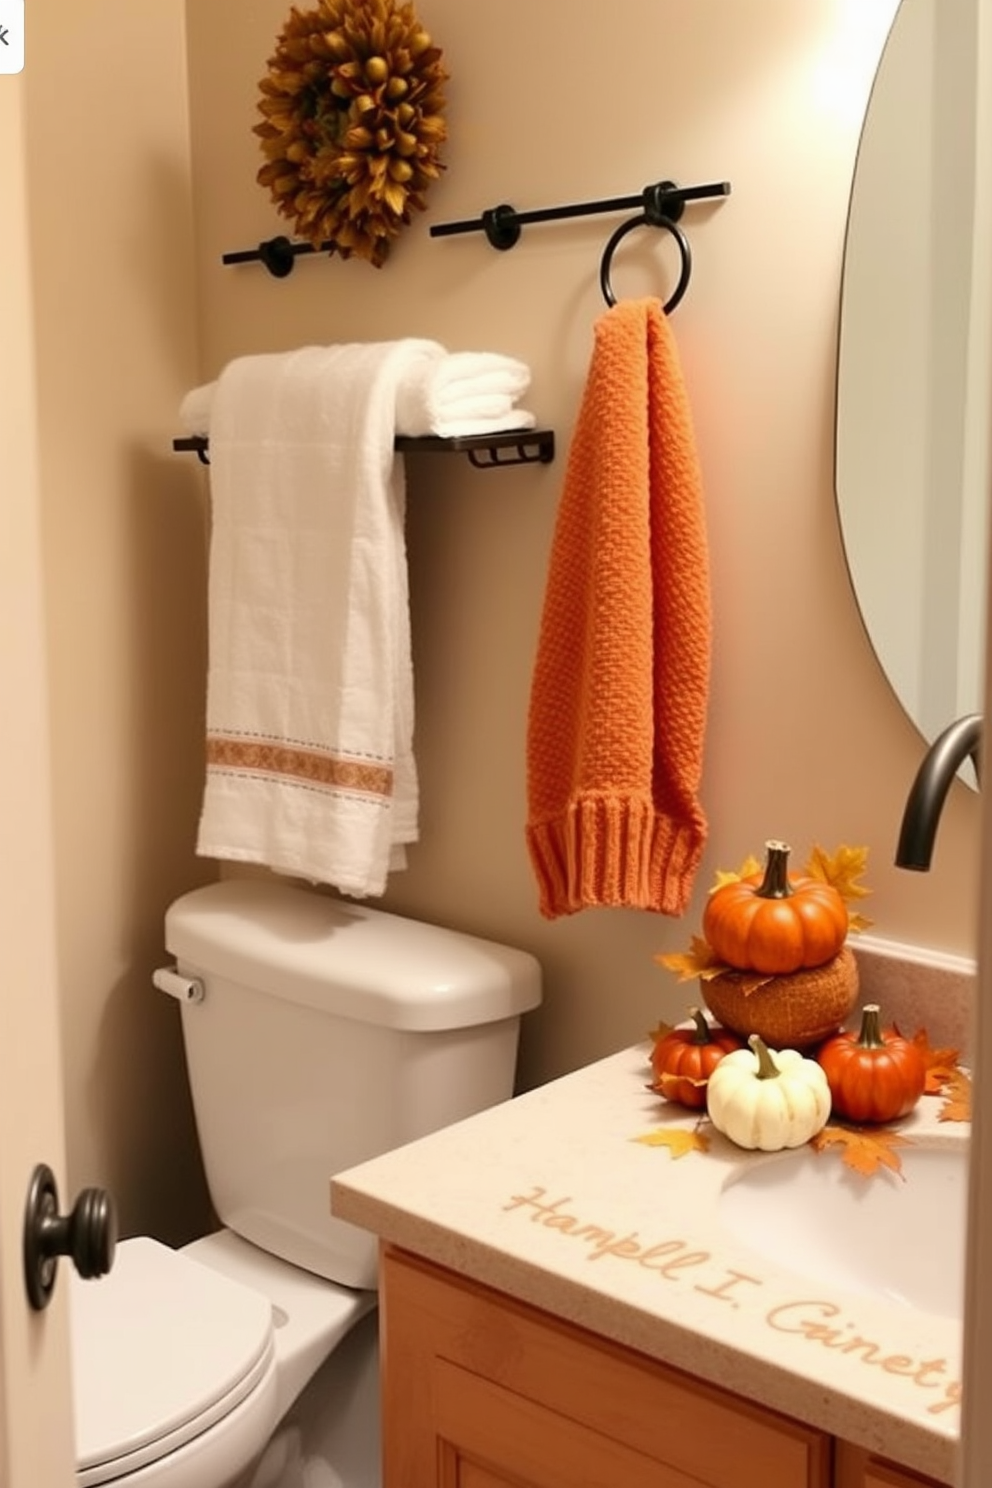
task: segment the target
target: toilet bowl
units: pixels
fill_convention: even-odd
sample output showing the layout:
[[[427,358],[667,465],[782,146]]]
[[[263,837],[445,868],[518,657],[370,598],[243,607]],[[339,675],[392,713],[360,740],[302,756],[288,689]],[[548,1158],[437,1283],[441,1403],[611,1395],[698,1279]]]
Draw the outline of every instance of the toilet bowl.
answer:
[[[329,1214],[329,1182],[334,1173],[511,1096],[520,1016],[540,1001],[540,974],[533,958],[519,951],[265,879],[219,883],[182,897],[166,915],[166,942],[177,964],[155,983],[178,994],[193,1102],[211,1197],[223,1228],[176,1251],[144,1236],[120,1242],[112,1272],[98,1282],[69,1279],[78,1485],[126,1488],[376,1488],[379,1478],[375,1239]]]
[[[126,1239],[119,1245],[112,1273],[97,1286],[72,1275],[69,1281],[77,1448],[77,1482],[84,1488],[115,1484],[129,1488],[294,1488],[293,1467],[303,1488],[306,1464],[318,1454],[327,1485],[370,1488],[379,1480],[374,1454],[363,1447],[377,1441],[377,1401],[367,1385],[377,1368],[375,1293],[354,1291],[310,1275],[260,1251],[229,1231],[219,1231],[176,1251],[147,1238]],[[336,1390],[326,1363],[331,1359],[346,1384]],[[323,1390],[313,1389],[314,1405],[299,1399],[322,1378]],[[356,1395],[365,1374],[364,1403],[356,1408]]]
[[[70,1279],[70,1305],[78,1483],[84,1488],[123,1483],[134,1488],[206,1488],[231,1481],[260,1455],[278,1420],[274,1332],[271,1306],[261,1294],[227,1281],[196,1262],[149,1239],[139,1238],[120,1244],[112,1273],[100,1285]]]

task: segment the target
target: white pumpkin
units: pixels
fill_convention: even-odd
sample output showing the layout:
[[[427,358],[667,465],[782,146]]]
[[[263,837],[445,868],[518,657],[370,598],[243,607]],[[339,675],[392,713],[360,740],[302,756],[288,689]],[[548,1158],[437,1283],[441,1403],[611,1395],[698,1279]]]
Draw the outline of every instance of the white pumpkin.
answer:
[[[773,1057],[759,1036],[752,1034],[749,1040],[750,1047],[726,1054],[711,1074],[707,1086],[707,1110],[715,1127],[740,1147],[770,1151],[800,1146],[817,1134],[826,1124],[831,1111],[831,1094],[822,1066],[793,1049],[778,1050]]]

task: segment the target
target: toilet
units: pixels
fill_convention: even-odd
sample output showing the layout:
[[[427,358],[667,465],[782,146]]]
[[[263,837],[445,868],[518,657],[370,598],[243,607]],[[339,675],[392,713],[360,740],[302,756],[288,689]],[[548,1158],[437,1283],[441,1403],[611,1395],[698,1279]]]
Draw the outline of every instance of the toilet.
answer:
[[[92,1488],[375,1488],[379,1481],[376,1239],[330,1214],[331,1175],[511,1097],[521,1016],[542,997],[538,963],[524,952],[269,879],[215,883],[182,896],[167,910],[164,941],[176,964],[154,974],[156,986],[178,998],[195,1118],[211,1198],[222,1228],[176,1251],[144,1236],[120,1242],[111,1272],[98,1282],[69,1279],[78,1484]]]

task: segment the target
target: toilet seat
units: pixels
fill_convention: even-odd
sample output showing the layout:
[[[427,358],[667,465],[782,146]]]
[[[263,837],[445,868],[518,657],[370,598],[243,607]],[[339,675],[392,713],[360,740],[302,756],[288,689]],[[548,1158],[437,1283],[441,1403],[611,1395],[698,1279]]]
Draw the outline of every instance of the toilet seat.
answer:
[[[97,1282],[70,1277],[70,1298],[78,1483],[86,1488],[113,1482],[160,1460],[221,1422],[274,1372],[272,1304],[260,1294],[149,1238],[136,1238],[119,1245],[111,1274]]]

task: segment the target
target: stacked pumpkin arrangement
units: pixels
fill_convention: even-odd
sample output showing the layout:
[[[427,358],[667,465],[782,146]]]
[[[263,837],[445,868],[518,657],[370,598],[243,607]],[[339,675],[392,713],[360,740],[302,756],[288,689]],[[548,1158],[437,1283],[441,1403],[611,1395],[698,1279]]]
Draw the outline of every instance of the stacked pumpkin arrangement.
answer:
[[[668,1099],[707,1112],[714,1126],[739,1146],[770,1151],[803,1145],[823,1129],[832,1113],[852,1123],[886,1123],[910,1113],[923,1093],[927,1071],[922,1051],[893,1028],[882,1028],[878,1004],[864,1006],[858,1032],[841,1030],[858,1000],[857,962],[846,942],[849,930],[866,924],[848,911],[848,901],[867,892],[855,882],[866,853],[842,849],[839,857],[852,856],[856,871],[829,873],[832,860],[814,856],[819,873],[792,874],[788,870],[789,846],[770,841],[764,870],[731,877],[712,891],[702,918],[703,941],[696,939],[689,956],[659,956],[659,962],[683,976],[698,976],[714,1025],[700,1008],[691,1008],[691,1025],[657,1032],[652,1049],[653,1088]]]

